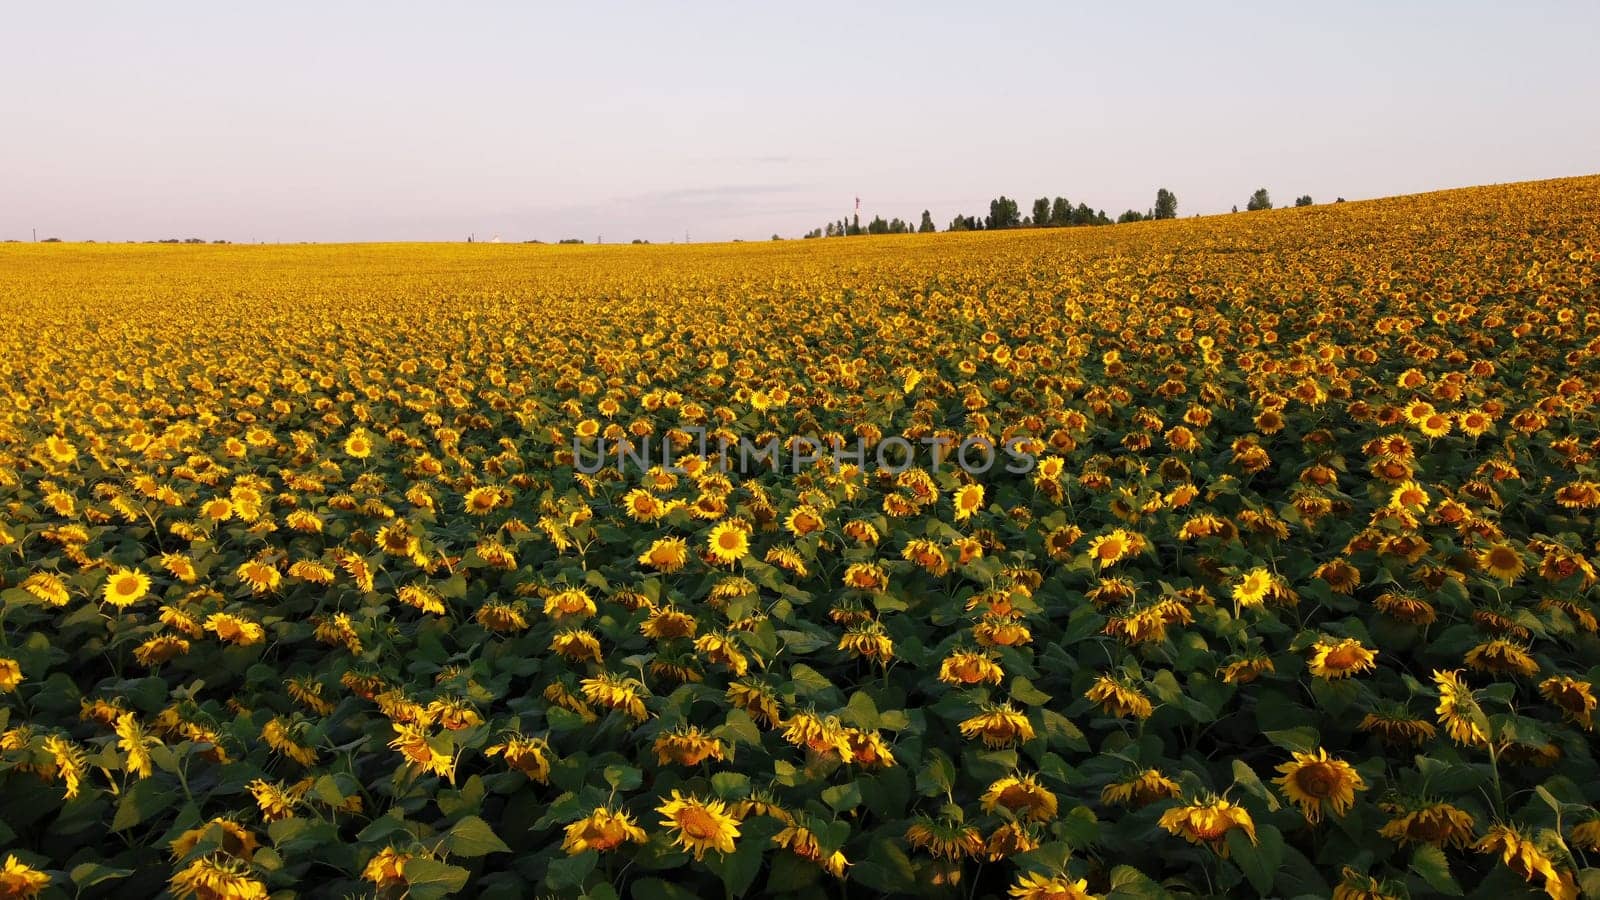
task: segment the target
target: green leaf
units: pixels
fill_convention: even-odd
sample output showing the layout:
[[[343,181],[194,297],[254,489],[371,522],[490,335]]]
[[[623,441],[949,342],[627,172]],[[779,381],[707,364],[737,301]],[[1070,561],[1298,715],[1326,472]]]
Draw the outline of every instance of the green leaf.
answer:
[[[631,766],[617,765],[606,766],[603,774],[607,783],[619,791],[631,791],[637,789],[642,783],[642,772],[637,768]]]
[[[1012,679],[1010,690],[1010,696],[1015,701],[1030,706],[1040,706],[1050,702],[1052,696],[1037,689],[1028,678],[1018,676]]]
[[[443,843],[446,851],[452,855],[466,857],[479,857],[498,852],[509,852],[510,848],[497,836],[487,822],[478,816],[467,816],[458,822],[450,830]]]
[[[80,888],[86,888],[111,880],[123,878],[133,874],[133,870],[110,867],[96,862],[86,862],[76,866],[71,870],[70,875],[72,882]]]
[[[1069,718],[1049,709],[1036,710],[1041,718],[1043,735],[1050,746],[1078,750],[1088,750],[1088,744],[1083,733]]]
[[[1422,845],[1413,853],[1410,869],[1422,878],[1433,889],[1449,896],[1463,896],[1462,889],[1452,876],[1447,858],[1439,848],[1429,845]]]
[[[1111,890],[1106,896],[1106,900],[1164,900],[1170,895],[1158,884],[1136,868],[1126,865],[1119,865],[1112,869],[1110,877]]]
[[[870,696],[864,691],[857,691],[852,696],[842,717],[845,721],[860,729],[867,730],[874,730],[879,728],[879,716],[876,704]]]
[[[405,875],[408,886],[407,896],[413,900],[433,900],[451,895],[462,890],[470,877],[469,869],[426,858],[414,858],[405,863]]]
[[[896,842],[887,838],[878,838],[872,844],[867,856],[850,869],[850,879],[882,895],[911,893],[917,888],[916,870],[909,858]]]
[[[784,828],[782,823],[766,817],[756,817],[745,823],[733,853],[721,855],[713,866],[722,880],[729,896],[740,897],[747,893],[761,869],[765,851],[771,844],[771,838]]]
[[[830,787],[822,791],[821,798],[828,806],[838,812],[843,812],[860,806],[863,801],[862,793],[860,787],[853,781],[844,784]]]
[[[924,796],[935,796],[952,790],[956,775],[954,764],[942,751],[934,749],[929,751],[924,767],[918,772],[916,784],[919,792]]]
[[[1280,808],[1280,804],[1275,794],[1262,783],[1256,772],[1252,769],[1243,760],[1234,759],[1232,763],[1232,771],[1235,783],[1242,787],[1250,793],[1266,802],[1269,811],[1275,812]]]
[[[1294,728],[1272,731],[1264,731],[1262,735],[1273,744],[1284,749],[1297,752],[1310,752],[1316,749],[1320,743],[1320,735],[1316,728],[1308,726],[1299,726]]]
[[[1253,844],[1242,829],[1234,828],[1227,831],[1226,842],[1233,859],[1256,890],[1263,895],[1270,893],[1275,877],[1283,859],[1284,845],[1281,833],[1273,826],[1265,825],[1258,829],[1258,843]]]
[[[563,891],[581,886],[590,873],[595,869],[600,854],[591,849],[573,856],[563,856],[553,860],[548,865],[545,884],[553,891]]]
[[[149,777],[135,782],[126,790],[120,800],[111,825],[112,831],[121,831],[137,825],[158,812],[171,807],[171,798],[156,781]]]

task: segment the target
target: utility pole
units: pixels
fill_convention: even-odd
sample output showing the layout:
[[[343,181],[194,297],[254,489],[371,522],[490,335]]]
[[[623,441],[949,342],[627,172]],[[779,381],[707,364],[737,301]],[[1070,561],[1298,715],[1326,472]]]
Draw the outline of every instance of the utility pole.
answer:
[[[32,236],[33,242],[38,242],[37,235],[37,231],[36,227],[32,229]]]

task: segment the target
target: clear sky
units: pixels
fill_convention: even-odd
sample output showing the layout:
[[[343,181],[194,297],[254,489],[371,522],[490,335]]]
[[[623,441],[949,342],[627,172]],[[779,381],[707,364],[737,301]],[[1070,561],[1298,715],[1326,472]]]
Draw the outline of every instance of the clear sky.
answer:
[[[1600,1],[1531,2],[951,3],[324,3],[10,3],[0,24],[0,238],[143,239],[191,236],[239,241],[532,239],[699,240],[793,236],[849,213],[860,195],[863,215],[913,218],[929,208],[941,230],[955,213],[984,214],[990,197],[1064,196],[1110,212],[1148,208],[1159,185],[1178,194],[1181,214],[1224,212],[1264,185],[1281,205],[1306,192],[1319,201],[1600,172]]]

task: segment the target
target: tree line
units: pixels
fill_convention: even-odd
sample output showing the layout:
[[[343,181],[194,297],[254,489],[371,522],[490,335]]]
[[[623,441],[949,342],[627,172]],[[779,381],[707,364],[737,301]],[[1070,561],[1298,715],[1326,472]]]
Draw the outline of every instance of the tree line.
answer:
[[[1158,188],[1154,205],[1143,212],[1127,209],[1113,220],[1104,210],[1096,210],[1081,202],[1075,205],[1063,197],[1041,197],[1033,201],[1030,214],[1024,215],[1018,201],[1003,195],[990,201],[988,216],[957,214],[944,229],[951,232],[1023,228],[1095,226],[1177,218],[1178,197],[1167,188]],[[803,237],[812,238],[885,234],[930,233],[938,231],[929,211],[923,210],[918,226],[913,227],[908,219],[894,218],[889,220],[877,215],[863,227],[858,213],[807,232]],[[1250,211],[1273,209],[1268,189],[1260,188],[1251,195],[1245,207]],[[1314,201],[1308,194],[1296,198],[1295,207],[1312,206]],[[1336,202],[1345,202],[1341,196]]]

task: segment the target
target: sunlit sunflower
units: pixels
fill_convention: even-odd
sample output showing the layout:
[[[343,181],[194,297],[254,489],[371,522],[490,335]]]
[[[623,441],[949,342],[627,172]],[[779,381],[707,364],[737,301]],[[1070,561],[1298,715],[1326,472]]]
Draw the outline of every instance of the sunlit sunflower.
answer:
[[[253,877],[247,862],[222,856],[208,856],[195,860],[173,875],[168,884],[172,895],[180,900],[191,897],[201,900],[266,900],[268,893],[265,884]]]
[[[982,509],[986,492],[981,484],[967,484],[958,489],[953,496],[954,514],[955,521],[965,521]]]
[[[1255,607],[1264,604],[1268,591],[1272,585],[1272,575],[1267,569],[1258,567],[1249,571],[1237,582],[1233,585],[1233,595],[1236,602],[1242,607]]]
[[[646,695],[643,684],[637,679],[608,672],[582,680],[581,685],[584,696],[588,701],[623,713],[636,722],[641,722],[650,717],[643,702]]]
[[[1143,719],[1149,718],[1153,711],[1153,705],[1147,696],[1136,688],[1108,675],[1101,675],[1085,693],[1086,698],[1099,704],[1104,712],[1117,717]]]
[[[125,608],[139,601],[147,595],[151,583],[149,577],[142,572],[127,568],[119,568],[109,575],[103,587],[102,596],[105,602],[120,609]]]
[[[1209,798],[1191,801],[1168,810],[1161,816],[1158,824],[1169,833],[1195,844],[1204,844],[1223,857],[1229,856],[1225,838],[1230,831],[1239,830],[1254,844],[1258,842],[1254,821],[1245,809],[1221,798]]]
[[[981,683],[998,684],[1003,680],[1004,674],[1002,668],[985,654],[969,650],[954,650],[942,661],[938,677],[941,682],[957,685],[971,685]]]
[[[1313,644],[1308,665],[1310,671],[1314,676],[1331,680],[1349,677],[1376,668],[1375,659],[1377,651],[1365,648],[1360,641],[1352,638],[1346,638],[1330,643],[1322,639]]]
[[[1112,532],[1093,538],[1088,545],[1087,552],[1090,559],[1096,566],[1103,567],[1113,565],[1143,550],[1143,539],[1139,535],[1115,528]]]
[[[543,783],[547,780],[553,754],[548,742],[542,738],[513,733],[502,742],[488,746],[484,751],[486,756],[503,756],[508,766],[521,772],[535,782]]]
[[[349,456],[355,459],[364,459],[369,458],[373,450],[373,443],[371,435],[363,429],[357,429],[348,436],[343,445],[344,452]]]
[[[1300,806],[1303,815],[1311,823],[1319,822],[1325,809],[1342,818],[1354,803],[1356,792],[1366,790],[1367,786],[1359,774],[1348,763],[1329,757],[1324,749],[1318,748],[1311,753],[1294,752],[1292,760],[1276,767],[1282,775],[1274,780],[1282,789],[1287,798]]]
[[[994,812],[1002,807],[1019,819],[1045,823],[1056,818],[1058,805],[1056,795],[1039,784],[1035,774],[1005,776],[991,783],[986,791],[980,798],[980,803],[986,812]]]
[[[1496,854],[1509,869],[1525,881],[1531,881],[1536,877],[1542,878],[1545,893],[1555,900],[1577,900],[1579,891],[1571,871],[1557,870],[1557,858],[1551,854],[1560,850],[1542,845],[1537,839],[1529,837],[1520,827],[1510,824],[1498,824],[1491,827],[1485,835],[1473,846],[1479,853]]]
[[[682,796],[677,789],[673,789],[670,798],[654,810],[664,816],[659,824],[670,829],[674,844],[694,854],[697,860],[703,859],[706,851],[713,849],[725,854],[734,852],[736,838],[740,835],[738,819],[729,813],[724,802],[720,800],[703,800],[694,795]]]
[[[282,576],[276,566],[261,560],[249,560],[239,565],[235,571],[235,576],[242,582],[250,587],[253,593],[260,594],[275,591],[281,583]]]
[[[647,839],[645,832],[637,826],[633,817],[624,811],[617,811],[605,806],[595,808],[589,815],[566,826],[562,848],[568,855],[576,855],[591,850],[604,853],[630,842],[643,844]]]
[[[985,704],[979,713],[961,722],[959,728],[963,736],[969,738],[980,737],[986,746],[996,749],[1033,739],[1035,732],[1028,718],[1008,703]]]
[[[385,847],[372,857],[362,871],[362,879],[371,883],[381,891],[400,888],[407,884],[405,873],[406,866],[413,858],[411,854],[400,851],[392,847]]]
[[[1456,671],[1436,671],[1431,675],[1439,693],[1439,701],[1436,710],[1440,724],[1444,726],[1448,735],[1457,743],[1468,746],[1486,746],[1490,738],[1486,730],[1487,720],[1478,704],[1476,697]]]
[[[1086,879],[1072,879],[1064,874],[1050,875],[1035,872],[1021,874],[1015,884],[1009,888],[1008,895],[1015,900],[1099,900],[1102,896],[1088,892],[1088,883]]]
[[[1138,808],[1163,799],[1177,798],[1181,793],[1180,785],[1156,769],[1146,769],[1122,780],[1109,783],[1102,789],[1100,797],[1102,803],[1128,806]]]
[[[18,661],[11,658],[0,657],[0,693],[14,691],[23,680],[23,675]]]
[[[722,522],[713,527],[707,538],[708,552],[715,561],[724,564],[732,564],[744,558],[749,553],[749,535],[746,530],[730,522]]]
[[[657,736],[653,748],[660,765],[675,764],[694,767],[707,759],[721,761],[726,758],[727,746],[722,740],[705,732],[697,726],[690,725],[678,727]]]
[[[1497,543],[1476,552],[1475,559],[1479,568],[1508,585],[1513,583],[1525,573],[1527,565],[1521,554],[1511,545],[1504,543]]]
[[[688,546],[683,538],[662,538],[654,540],[649,548],[638,557],[639,564],[648,566],[665,574],[675,573],[684,567],[688,558]]]

